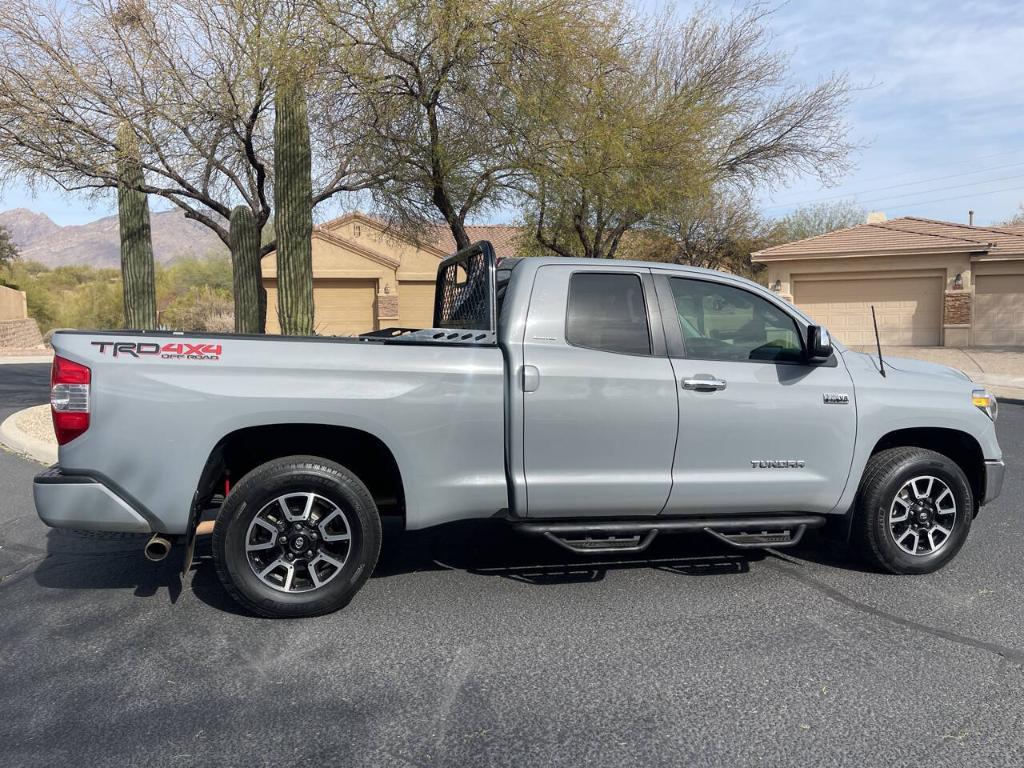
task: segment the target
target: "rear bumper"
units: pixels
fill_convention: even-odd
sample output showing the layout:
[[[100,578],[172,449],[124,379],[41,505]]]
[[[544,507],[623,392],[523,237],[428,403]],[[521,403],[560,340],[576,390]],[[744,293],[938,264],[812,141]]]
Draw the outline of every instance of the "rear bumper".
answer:
[[[40,519],[48,526],[86,530],[131,532],[146,533],[152,530],[147,520],[127,502],[101,482],[91,477],[64,474],[56,464],[35,477],[33,487],[35,506]]]
[[[988,504],[997,498],[1001,494],[1005,471],[1005,463],[1001,460],[985,461],[985,483],[984,494],[981,504]]]

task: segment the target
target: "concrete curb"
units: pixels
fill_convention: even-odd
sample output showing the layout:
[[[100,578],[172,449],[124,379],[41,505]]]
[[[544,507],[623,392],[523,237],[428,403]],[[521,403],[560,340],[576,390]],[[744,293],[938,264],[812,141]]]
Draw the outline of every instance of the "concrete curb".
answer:
[[[1001,401],[1007,401],[1024,399],[1024,377],[1001,374],[980,373],[972,376],[973,381],[986,387]]]
[[[50,354],[41,353],[37,354],[0,356],[0,365],[27,364],[51,364],[54,356]]]
[[[27,434],[16,425],[16,420],[30,408],[16,412],[0,423],[0,444],[12,451],[40,463],[46,467],[56,463],[58,454],[56,445],[44,441]]]

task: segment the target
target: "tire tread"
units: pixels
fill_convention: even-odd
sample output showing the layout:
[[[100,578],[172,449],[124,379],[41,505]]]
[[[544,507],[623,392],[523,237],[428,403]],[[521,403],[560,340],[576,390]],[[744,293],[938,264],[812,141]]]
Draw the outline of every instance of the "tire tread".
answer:
[[[898,574],[910,572],[891,557],[888,549],[880,539],[874,516],[878,501],[877,497],[894,471],[912,461],[934,461],[950,466],[968,492],[970,487],[961,469],[948,457],[933,450],[912,446],[901,446],[883,450],[870,457],[861,480],[855,505],[852,542],[860,557],[869,564],[889,573]],[[940,567],[957,552],[958,547],[933,570]]]
[[[329,460],[309,455],[296,455],[271,460],[249,472],[232,488],[217,519],[212,536],[212,546],[217,576],[230,597],[251,612],[265,618],[307,617],[323,615],[340,609],[348,603],[372,572],[379,555],[381,538],[379,514],[370,492],[357,476],[346,468]],[[333,474],[335,480],[345,485],[358,496],[375,521],[375,536],[364,536],[363,546],[371,548],[364,553],[363,569],[356,576],[357,584],[341,602],[326,598],[304,603],[299,607],[267,599],[258,601],[252,599],[238,588],[225,557],[227,530],[235,514],[242,510],[229,506],[235,493],[244,494],[283,473],[296,471]],[[229,518],[224,517],[225,508]]]

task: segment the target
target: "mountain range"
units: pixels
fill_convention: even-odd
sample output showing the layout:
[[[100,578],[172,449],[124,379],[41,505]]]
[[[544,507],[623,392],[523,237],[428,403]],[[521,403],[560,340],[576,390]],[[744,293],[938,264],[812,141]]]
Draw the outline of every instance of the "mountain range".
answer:
[[[0,212],[0,225],[8,229],[22,260],[39,262],[50,267],[66,265],[87,265],[97,267],[118,267],[120,263],[120,245],[117,216],[108,216],[83,225],[60,226],[44,214],[21,208]],[[217,236],[202,224],[186,219],[180,209],[151,213],[151,228],[155,260],[164,264],[182,256],[201,256],[211,252],[226,250]]]

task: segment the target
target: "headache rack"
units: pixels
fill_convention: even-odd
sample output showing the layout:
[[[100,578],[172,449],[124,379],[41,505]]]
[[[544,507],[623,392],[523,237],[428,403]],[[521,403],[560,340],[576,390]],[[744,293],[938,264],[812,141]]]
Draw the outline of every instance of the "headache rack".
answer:
[[[479,241],[442,261],[438,267],[435,289],[433,327],[425,329],[393,327],[362,334],[361,338],[389,343],[423,343],[484,345],[496,343],[498,305],[497,262],[492,244],[487,241]]]

